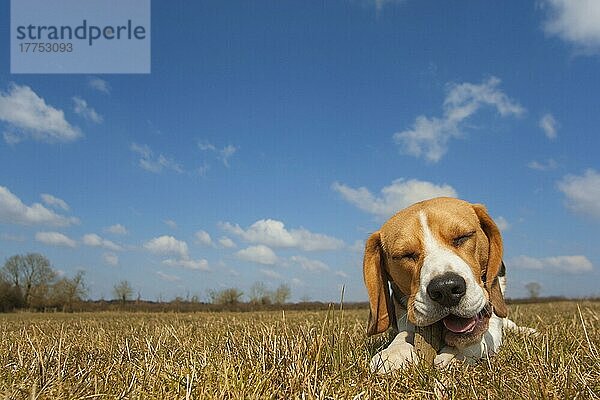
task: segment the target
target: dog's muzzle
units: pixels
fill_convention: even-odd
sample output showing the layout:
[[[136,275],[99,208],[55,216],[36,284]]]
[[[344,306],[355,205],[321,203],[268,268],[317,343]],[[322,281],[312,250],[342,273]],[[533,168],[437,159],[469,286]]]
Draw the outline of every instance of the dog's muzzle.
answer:
[[[464,278],[455,273],[446,273],[432,279],[428,284],[426,290],[429,297],[435,302],[444,307],[452,307],[457,306],[466,293],[466,283]]]
[[[493,308],[491,304],[487,303],[483,309],[474,316],[469,318],[465,318],[450,314],[443,318],[442,320],[444,327],[444,340],[448,346],[463,347],[477,340],[488,330],[490,317],[492,316]]]

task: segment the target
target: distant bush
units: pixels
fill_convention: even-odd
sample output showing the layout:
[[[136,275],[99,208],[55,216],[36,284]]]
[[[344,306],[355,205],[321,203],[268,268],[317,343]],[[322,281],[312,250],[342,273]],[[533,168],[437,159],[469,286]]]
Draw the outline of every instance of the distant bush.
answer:
[[[250,304],[257,305],[268,305],[272,304],[272,295],[271,293],[263,282],[257,282],[251,286],[249,296]]]
[[[63,277],[54,283],[51,288],[49,299],[49,303],[52,307],[60,309],[63,311],[72,312],[77,304],[80,303],[87,294],[87,289],[84,283],[84,278],[83,280],[84,273],[80,270],[73,278]]]
[[[277,289],[273,291],[269,290],[263,282],[256,282],[250,289],[250,304],[256,305],[285,304],[289,299],[291,295],[291,290],[289,286],[285,284],[281,284]]]
[[[240,303],[240,299],[243,295],[243,292],[236,288],[226,288],[228,289],[216,290],[209,290],[208,295],[211,303],[219,305],[232,305]]]
[[[24,302],[20,290],[4,280],[0,278],[0,312],[6,312],[15,310],[24,306]]]
[[[124,303],[131,299],[133,293],[133,289],[128,281],[125,280],[120,282],[113,287],[113,292],[116,299]]]
[[[291,290],[289,286],[285,284],[281,284],[275,291],[273,295],[273,302],[276,304],[283,304],[287,302],[291,296]]]

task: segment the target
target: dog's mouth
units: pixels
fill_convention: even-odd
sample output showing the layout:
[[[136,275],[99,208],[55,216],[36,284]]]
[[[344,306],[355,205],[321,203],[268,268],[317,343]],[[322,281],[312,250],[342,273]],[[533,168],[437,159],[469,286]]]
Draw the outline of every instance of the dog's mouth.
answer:
[[[471,333],[475,328],[477,324],[481,322],[482,317],[478,314],[474,317],[468,318],[464,318],[452,315],[447,316],[443,320],[444,326],[450,331],[456,334],[460,334]]]
[[[491,307],[487,304],[481,311],[472,317],[466,318],[450,314],[443,318],[442,321],[445,328],[444,331],[444,340],[447,345],[455,347],[464,347],[472,343],[477,340],[487,331],[491,314]]]

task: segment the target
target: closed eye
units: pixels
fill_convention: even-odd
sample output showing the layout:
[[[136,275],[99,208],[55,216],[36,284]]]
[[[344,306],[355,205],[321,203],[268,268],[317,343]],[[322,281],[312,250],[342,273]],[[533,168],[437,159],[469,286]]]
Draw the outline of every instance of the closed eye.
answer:
[[[476,231],[471,231],[471,232],[458,236],[452,239],[452,245],[455,247],[459,247],[461,246],[471,238],[475,235]]]
[[[414,252],[408,252],[410,253],[406,253],[399,255],[392,256],[392,259],[396,261],[409,261],[416,262],[418,261],[420,256],[418,253]]]

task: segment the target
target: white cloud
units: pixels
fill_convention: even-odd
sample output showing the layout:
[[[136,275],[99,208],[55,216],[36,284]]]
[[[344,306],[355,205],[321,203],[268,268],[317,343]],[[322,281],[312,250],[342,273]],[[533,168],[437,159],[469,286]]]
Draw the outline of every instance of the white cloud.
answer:
[[[76,242],[65,235],[57,232],[39,232],[35,234],[35,239],[39,242],[43,243],[47,245],[71,247],[72,248],[76,247]]]
[[[289,230],[297,245],[295,246],[305,251],[315,251],[338,250],[345,246],[342,240],[326,235],[317,233],[313,233],[305,229],[302,228],[298,229]]]
[[[298,278],[292,278],[291,281],[290,281],[293,286],[297,286],[300,287],[305,286],[305,282]],[[307,297],[305,295],[304,297],[306,300],[307,301],[309,301]],[[305,300],[302,300],[300,301],[304,301]]]
[[[329,266],[323,262],[319,260],[310,259],[302,256],[293,256],[289,259],[292,264],[299,265],[302,269],[313,272],[320,272],[329,271]]]
[[[70,209],[69,205],[63,200],[52,195],[48,194],[42,194],[41,197],[42,199],[46,205],[54,207],[60,208],[66,211],[69,211]]]
[[[358,253],[362,253],[365,249],[365,241],[363,240],[356,240],[353,244],[348,247],[350,251]]]
[[[56,213],[48,209],[39,203],[35,203],[30,206],[25,205],[19,198],[9,191],[6,187],[0,186],[0,222],[27,225],[34,225],[38,224],[54,226],[67,226],[79,223],[78,218],[64,216]]]
[[[379,11],[381,11],[384,7],[384,6],[392,4],[399,4],[404,2],[406,0],[375,0],[376,9]]]
[[[241,274],[237,271],[233,269],[228,269],[227,271],[230,276],[235,277],[239,277],[240,275]],[[223,265],[224,268],[227,268],[225,267],[227,266]]]
[[[568,208],[579,214],[586,215],[600,219],[600,173],[592,169],[588,169],[582,176],[570,175],[565,176],[562,180],[558,182],[558,189],[564,193],[567,199],[566,203]]]
[[[540,118],[538,125],[543,131],[545,135],[548,139],[553,140],[557,138],[558,123],[552,114],[548,113]]]
[[[278,280],[282,279],[282,275],[277,272],[273,270],[269,269],[260,269],[260,272],[267,277],[271,279]]]
[[[230,233],[234,234],[238,236],[243,236],[245,232],[238,224],[234,224],[227,222],[220,222],[219,225],[220,228]]]
[[[205,177],[207,174],[210,168],[210,166],[205,162],[203,165],[197,168],[196,169],[196,170],[192,172],[193,174],[201,177]]]
[[[113,253],[105,253],[103,256],[103,258],[106,264],[113,266],[117,266],[119,263],[119,256]]]
[[[218,149],[217,147],[210,143],[206,142],[198,142],[198,146],[200,150],[212,152],[216,154],[218,159],[223,163],[225,167],[230,167],[229,160],[233,155],[237,152],[238,148],[232,145],[228,145],[222,149]]]
[[[209,233],[203,230],[202,230],[195,232],[195,236],[197,243],[198,243],[205,246],[214,246],[213,240],[212,239]]]
[[[265,265],[273,265],[278,262],[278,258],[272,249],[264,245],[257,245],[255,246],[251,246],[245,249],[243,249],[237,252],[236,255],[239,259]]]
[[[6,143],[10,145],[14,145],[17,144],[23,140],[24,138],[19,135],[12,132],[3,132],[3,137]]]
[[[393,136],[395,143],[401,145],[405,152],[416,157],[424,156],[430,162],[436,162],[440,160],[447,151],[448,140],[452,137],[459,137],[460,133],[455,125],[446,122],[437,118],[428,118],[424,116],[418,116],[415,121],[412,130],[408,130],[395,133]]]
[[[134,143],[130,146],[131,151],[139,155],[140,157],[138,164],[142,169],[155,173],[159,173],[166,169],[174,171],[178,173],[183,173],[184,171],[182,166],[175,161],[161,154],[156,157],[148,145],[141,145]]]
[[[19,242],[25,242],[26,240],[25,236],[9,234],[5,233],[1,233],[0,236],[0,240],[6,241]]]
[[[168,282],[176,282],[181,280],[181,278],[177,276],[169,274],[164,273],[161,271],[157,271],[156,273],[160,278],[161,279]]]
[[[542,4],[548,7],[547,19],[544,24],[544,29],[547,34],[558,37],[561,39],[574,45],[577,50],[588,54],[597,53],[600,49],[600,3],[596,0],[544,0]]]
[[[72,99],[74,103],[74,112],[79,115],[88,120],[98,124],[103,122],[103,117],[99,114],[91,107],[87,103],[85,100],[75,95]]]
[[[107,232],[110,233],[117,235],[126,235],[128,232],[125,226],[124,226],[120,224],[116,224],[105,228],[106,233]]]
[[[539,162],[535,160],[531,161],[527,166],[532,169],[540,171],[546,171],[553,170],[557,168],[558,168],[558,163],[553,159],[549,159],[544,162]]]
[[[390,5],[403,3],[406,0],[362,0],[361,3],[366,7],[374,7],[378,14],[382,12],[385,7]]]
[[[203,259],[195,260],[187,258],[180,259],[167,259],[162,262],[165,265],[173,267],[182,267],[188,269],[194,270],[209,271],[210,269],[207,260]]]
[[[220,150],[220,158],[223,163],[226,167],[229,167],[229,159],[236,153],[238,149],[235,146],[229,145],[224,148]]]
[[[493,220],[495,221],[495,222],[500,231],[506,231],[511,228],[509,227],[511,226],[509,222],[504,218],[505,217],[499,216]]]
[[[108,82],[102,79],[95,77],[90,77],[88,80],[88,85],[92,88],[96,90],[105,94],[110,94],[110,90],[111,90],[110,86]]]
[[[430,162],[438,162],[448,150],[448,143],[451,139],[463,136],[463,123],[485,105],[493,108],[502,116],[521,115],[525,110],[518,103],[511,99],[498,88],[500,81],[497,77],[492,77],[480,84],[465,83],[448,85],[448,91],[443,105],[444,113],[442,118],[434,117],[418,116],[412,128],[404,131],[395,133],[393,137],[394,141],[402,147],[404,152],[416,157],[423,157]]]
[[[236,244],[229,238],[224,236],[219,239],[219,243],[222,247],[227,248],[232,248],[236,247]]]
[[[9,130],[4,136],[6,141],[12,144],[28,138],[39,141],[52,142],[68,142],[76,140],[82,136],[81,132],[64,118],[64,112],[49,105],[28,86],[21,86],[11,83],[7,92],[0,92],[0,120],[8,124]]]
[[[542,258],[536,258],[524,255],[522,255],[509,260],[508,264],[512,267],[537,270],[548,269],[562,272],[573,273],[579,273],[588,272],[593,270],[593,265],[589,259],[582,255],[558,256]]]
[[[165,225],[166,225],[172,229],[176,229],[177,227],[177,223],[173,220],[172,220],[169,219],[164,221]]]
[[[109,240],[101,238],[99,235],[92,233],[91,234],[87,234],[83,236],[82,241],[85,245],[93,247],[99,247],[104,248],[108,250],[115,251],[121,251],[122,247]]]
[[[173,237],[164,235],[159,237],[152,239],[144,244],[144,248],[151,252],[155,254],[161,255],[165,255],[172,254],[179,255],[181,259],[188,259],[188,244],[184,241],[180,241]]]
[[[511,267],[523,268],[528,269],[542,269],[544,265],[541,259],[523,255],[521,255],[508,260]]]
[[[343,271],[339,270],[337,271],[335,271],[335,275],[345,279],[350,277],[349,276],[349,275]]]
[[[198,142],[198,146],[200,150],[205,151],[211,151],[216,152],[217,150],[217,149],[214,145],[207,142]]]
[[[222,228],[228,232],[239,236],[251,243],[258,243],[273,247],[298,248],[307,251],[314,251],[335,250],[343,247],[344,242],[336,238],[322,234],[313,233],[303,228],[287,230],[281,221],[269,219],[263,219],[257,221],[244,231],[238,224],[222,223],[220,224]]]
[[[430,182],[413,179],[409,180],[398,179],[393,181],[391,185],[382,188],[380,198],[373,194],[366,187],[361,187],[357,189],[352,188],[346,185],[335,182],[332,186],[333,190],[341,194],[344,199],[355,206],[364,211],[382,218],[387,218],[406,207],[420,201],[437,197],[458,197],[455,189],[448,185],[436,185]]]

